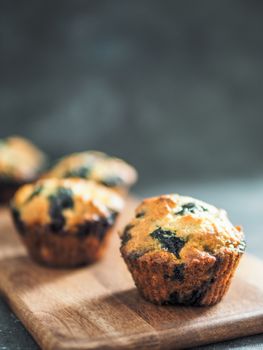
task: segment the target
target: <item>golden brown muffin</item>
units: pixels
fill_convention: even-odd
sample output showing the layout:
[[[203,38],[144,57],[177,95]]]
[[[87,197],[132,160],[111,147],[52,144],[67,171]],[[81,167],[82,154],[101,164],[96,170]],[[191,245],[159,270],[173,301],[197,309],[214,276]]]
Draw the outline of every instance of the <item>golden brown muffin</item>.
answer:
[[[46,159],[43,153],[29,141],[20,137],[10,137],[5,139],[0,139],[0,203],[5,203],[9,201],[19,186],[36,179],[36,178],[43,167]]]
[[[137,174],[134,168],[121,159],[110,157],[104,153],[93,151],[85,151],[87,152],[74,153],[63,158],[48,172],[43,176],[46,178],[70,178],[74,177],[92,180],[103,185],[119,191],[119,192],[124,193],[129,189],[129,187],[135,183],[137,178]]]
[[[44,179],[32,184],[26,185],[22,187],[17,191],[11,204],[12,212],[15,224],[32,258],[37,261],[51,266],[64,267],[70,267],[94,262],[102,256],[107,244],[110,233],[118,214],[123,209],[123,201],[117,193],[93,182],[79,179]]]
[[[219,302],[229,287],[231,279],[245,248],[244,236],[240,227],[234,227],[227,218],[226,212],[204,202],[188,197],[172,194],[147,199],[142,202],[136,210],[136,216],[126,227],[122,235],[121,253],[128,267],[139,290],[147,300],[159,304],[211,305]]]

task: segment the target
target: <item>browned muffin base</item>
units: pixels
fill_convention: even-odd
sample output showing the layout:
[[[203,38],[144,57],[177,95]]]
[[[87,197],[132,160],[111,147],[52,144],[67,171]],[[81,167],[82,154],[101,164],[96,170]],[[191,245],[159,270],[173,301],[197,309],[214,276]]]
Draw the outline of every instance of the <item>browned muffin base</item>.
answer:
[[[157,304],[173,304],[196,305],[203,306],[216,304],[220,301],[228,289],[233,275],[241,257],[241,253],[227,251],[211,258],[211,256],[204,257],[202,261],[194,259],[191,263],[183,264],[171,262],[168,252],[163,251],[160,258],[160,252],[149,255],[142,255],[140,258],[135,255],[126,256],[123,254],[124,259],[132,275],[138,289],[145,299]]]
[[[29,254],[36,262],[53,267],[61,267],[65,268],[78,266],[92,263],[100,259],[103,255],[106,249],[111,232],[117,217],[115,212],[110,218],[102,219],[98,221],[86,221],[73,232],[68,231],[64,229],[54,231],[52,224],[46,225],[26,225],[21,218],[19,213],[16,209],[12,207],[12,216],[16,227],[27,249]]]
[[[26,228],[26,233],[21,237],[26,246],[29,254],[36,262],[52,267],[61,267],[66,268],[79,266],[92,263],[100,259],[103,255],[107,246],[111,231],[108,229],[101,241],[97,236],[89,235],[80,237],[70,233],[66,233],[61,235],[51,232],[48,227],[36,227],[32,228]]]

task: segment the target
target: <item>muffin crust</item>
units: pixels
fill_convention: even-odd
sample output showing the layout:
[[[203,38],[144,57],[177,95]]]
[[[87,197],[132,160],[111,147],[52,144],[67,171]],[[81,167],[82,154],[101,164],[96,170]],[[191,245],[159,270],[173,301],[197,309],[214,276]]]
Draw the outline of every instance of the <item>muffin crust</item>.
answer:
[[[35,180],[44,166],[46,161],[44,154],[32,144],[32,143],[25,139],[20,137],[11,137],[0,140],[0,204],[7,204],[14,194],[17,189],[22,185],[28,182]]]
[[[61,220],[59,218],[63,213],[64,221],[63,229],[70,231],[73,235],[77,227],[85,221],[96,221],[102,218],[107,218],[114,212],[118,213],[122,209],[123,201],[115,192],[105,188],[91,181],[87,181],[79,179],[48,179],[44,180],[40,180],[36,183],[23,186],[16,194],[12,205],[20,214],[20,219],[28,225],[41,224],[39,225],[53,224],[56,232],[63,227],[55,228],[57,222]]]
[[[126,227],[121,236],[122,241],[121,252],[132,274],[136,284],[141,292],[147,299],[156,303],[181,303],[186,304],[209,305],[217,302],[221,299],[228,287],[232,276],[245,247],[244,236],[240,227],[234,227],[228,219],[225,211],[193,198],[176,195],[163,195],[163,196],[146,199],[136,210],[135,217]]]
[[[22,182],[34,179],[43,166],[45,161],[45,157],[43,153],[38,149],[29,141],[23,138],[15,136],[0,140],[0,178],[9,181],[13,181]]]
[[[134,168],[122,160],[117,158],[110,157],[103,153],[94,151],[88,151],[86,152],[75,153],[61,159],[52,169],[44,175],[44,177],[65,178],[70,178],[75,177],[92,180],[105,186],[118,189],[128,188],[137,180],[137,174]]]
[[[93,182],[79,179],[48,179],[40,180],[33,184],[26,185],[19,189],[15,196],[11,206],[15,224],[31,256],[37,261],[51,266],[66,267],[70,267],[93,262],[99,259],[103,254],[107,245],[111,230],[116,220],[118,214],[122,209],[123,205],[123,201],[119,195],[113,191]]]

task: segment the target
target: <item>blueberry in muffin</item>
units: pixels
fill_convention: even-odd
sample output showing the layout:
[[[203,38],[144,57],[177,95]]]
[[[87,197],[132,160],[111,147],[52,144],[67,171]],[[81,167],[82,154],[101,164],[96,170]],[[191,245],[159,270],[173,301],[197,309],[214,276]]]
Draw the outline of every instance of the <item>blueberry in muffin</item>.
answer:
[[[29,141],[20,137],[8,137],[8,138],[0,140],[0,203],[3,204],[7,203],[12,197],[19,186],[36,179],[43,168],[45,164],[46,158],[44,154]]]
[[[136,182],[137,174],[134,168],[121,159],[111,157],[103,153],[94,151],[85,151],[87,152],[74,153],[64,157],[55,164],[44,176],[46,178],[82,178],[88,180],[92,180],[105,186],[116,190],[122,193],[126,193],[129,188]]]
[[[108,242],[109,237],[116,220],[118,213],[123,209],[123,200],[116,192],[92,181],[88,181],[80,179],[54,179],[42,179],[32,184],[25,185],[18,190],[15,195],[11,204],[11,208],[15,225],[31,256],[36,261],[50,266],[59,267],[71,267],[91,263],[102,257]]]
[[[121,235],[121,253],[132,275],[138,289],[145,298],[153,303],[162,304],[212,305],[220,301],[228,289],[233,275],[245,248],[244,234],[239,226],[233,226],[228,219],[226,212],[199,200],[174,194],[145,199],[137,208],[134,219],[127,225]]]

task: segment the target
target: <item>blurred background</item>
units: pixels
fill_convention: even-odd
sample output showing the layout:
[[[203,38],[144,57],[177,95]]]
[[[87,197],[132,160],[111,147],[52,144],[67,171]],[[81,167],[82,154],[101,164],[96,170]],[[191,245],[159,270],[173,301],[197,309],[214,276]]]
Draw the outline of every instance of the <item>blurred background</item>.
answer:
[[[57,157],[69,152],[86,149],[99,149],[126,159],[136,166],[140,174],[139,190],[157,183],[178,180],[231,178],[235,177],[256,176],[263,172],[262,150],[263,144],[262,92],[263,88],[263,45],[262,41],[263,23],[263,1],[153,1],[98,0],[80,1],[39,1],[0,1],[0,95],[1,137],[15,133],[29,137],[53,157]]]
[[[137,168],[140,176],[135,192],[141,196],[167,192],[179,192],[197,196],[228,209],[236,221],[243,222],[255,231],[261,216],[261,196],[263,192],[262,174],[263,124],[262,112],[263,108],[263,45],[262,41],[263,23],[263,1],[209,1],[137,0],[41,1],[0,1],[0,116],[1,120],[0,137],[18,133],[31,139],[48,153],[53,159],[70,152],[88,149],[102,150],[109,154],[124,158]]]
[[[233,222],[244,226],[247,237],[249,251],[263,258],[262,218],[263,178],[263,117],[263,67],[263,2],[254,0],[184,1],[164,0],[107,0],[71,1],[67,0],[23,1],[1,0],[0,8],[0,137],[17,134],[30,138],[54,159],[70,152],[91,149],[102,150],[109,154],[124,158],[137,168],[140,176],[139,181],[133,192],[140,196],[145,196],[171,192],[177,192],[195,196],[227,209]],[[1,302],[0,307],[1,316],[0,329],[3,349],[33,349],[37,347],[21,326],[16,326],[17,320]],[[263,336],[228,343],[230,347],[241,348],[263,344]]]

